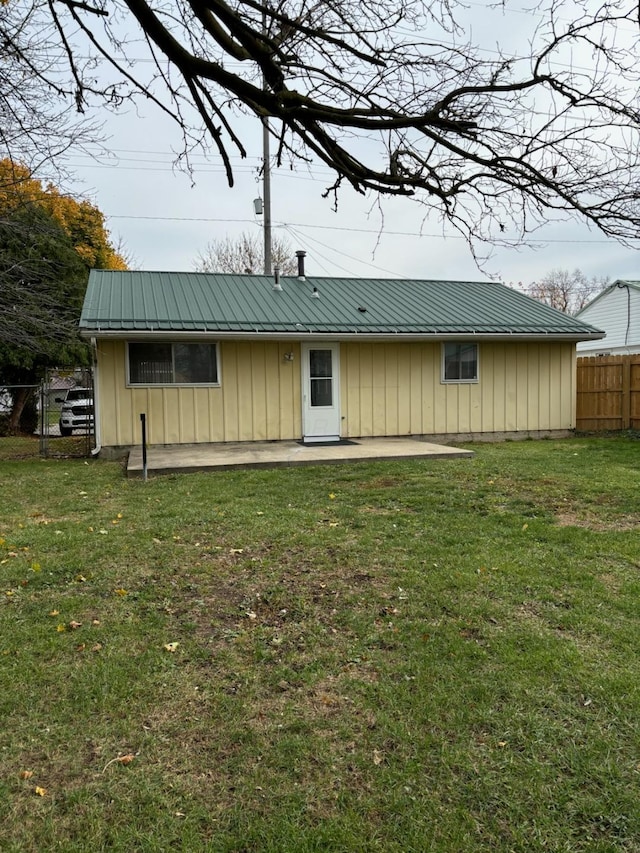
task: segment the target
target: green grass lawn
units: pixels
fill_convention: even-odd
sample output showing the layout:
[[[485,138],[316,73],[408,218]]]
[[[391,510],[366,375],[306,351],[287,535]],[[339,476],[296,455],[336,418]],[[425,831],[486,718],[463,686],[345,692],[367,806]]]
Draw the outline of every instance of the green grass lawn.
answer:
[[[640,850],[640,441],[624,437],[478,445],[473,460],[427,460],[167,476],[144,481],[126,480],[118,464],[66,460],[0,462],[0,849],[4,851],[367,851],[610,853]]]

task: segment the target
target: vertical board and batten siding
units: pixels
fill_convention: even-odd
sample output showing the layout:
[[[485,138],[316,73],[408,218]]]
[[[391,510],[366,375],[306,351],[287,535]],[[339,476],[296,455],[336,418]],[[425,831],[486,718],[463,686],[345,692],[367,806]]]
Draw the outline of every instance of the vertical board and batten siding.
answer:
[[[443,384],[441,380],[441,345],[437,343],[342,343],[341,355],[343,437],[348,438],[402,435],[435,435],[572,429],[575,424],[575,345],[568,343],[482,343],[479,347],[479,379],[477,383]]]
[[[441,343],[350,342],[340,344],[340,378],[342,437],[351,438],[380,436],[464,434],[573,429],[575,422],[575,349],[572,343],[480,343],[478,383],[441,383]],[[300,345],[292,342],[228,341],[219,342],[220,387],[126,387],[126,344],[121,341],[100,341],[98,348],[98,376],[102,446],[130,446],[140,442],[140,413],[146,412],[149,444],[177,444],[211,442],[298,439],[302,436]],[[293,352],[293,361],[285,360],[285,352]]]
[[[577,403],[576,428],[581,431],[610,431],[632,429],[640,429],[640,354],[581,357],[577,359]]]
[[[126,346],[123,341],[99,341],[97,355],[100,404],[101,442],[103,446],[128,446],[140,443],[140,412],[147,415],[148,444],[182,444],[233,441],[277,440],[299,436],[301,432],[301,390],[299,374],[300,347],[296,344],[275,342],[220,342],[219,347],[219,365],[220,387],[172,386],[126,387]],[[285,352],[294,352],[294,361],[287,361],[284,356]]]

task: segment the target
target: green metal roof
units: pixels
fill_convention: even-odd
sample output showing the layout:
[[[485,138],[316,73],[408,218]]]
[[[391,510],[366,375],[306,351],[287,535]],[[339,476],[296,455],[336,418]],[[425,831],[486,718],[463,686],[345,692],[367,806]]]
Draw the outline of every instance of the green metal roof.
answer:
[[[262,275],[237,275],[202,273],[91,270],[79,327],[85,335],[135,335],[154,332],[187,333],[209,332],[250,335],[280,334],[305,336],[310,333],[326,335],[496,336],[555,337],[571,340],[603,337],[603,333],[501,284],[488,282],[310,277],[282,277],[280,291],[275,290],[273,278]]]

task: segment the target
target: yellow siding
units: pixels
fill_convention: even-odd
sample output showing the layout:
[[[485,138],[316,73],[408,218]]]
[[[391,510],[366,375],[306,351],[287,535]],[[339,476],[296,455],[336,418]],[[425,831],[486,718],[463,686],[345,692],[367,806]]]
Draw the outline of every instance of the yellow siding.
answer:
[[[575,346],[569,343],[480,343],[479,348],[479,383],[447,384],[441,383],[441,343],[390,343],[349,342],[340,344],[340,373],[342,429],[343,437],[507,432],[572,429],[575,424]],[[300,344],[269,341],[219,343],[220,387],[126,387],[125,342],[100,340],[98,347],[98,386],[101,441],[104,446],[127,446],[140,442],[140,413],[146,412],[149,444],[295,439],[302,435]],[[293,361],[284,356],[293,353]]]
[[[575,423],[575,392],[574,345],[569,343],[480,343],[479,348],[479,383],[445,384],[441,382],[441,343],[388,343],[372,344],[349,343],[341,345],[343,435],[347,437],[505,432],[572,429]]]
[[[98,371],[97,376],[102,446],[125,446],[140,443],[140,413],[146,413],[149,444],[161,444],[290,439],[299,438],[301,434],[300,348],[297,344],[273,342],[222,342],[219,346],[220,387],[168,386],[130,388],[126,386],[126,344],[121,341],[99,341],[97,355]],[[286,360],[285,353],[293,353],[293,361]]]

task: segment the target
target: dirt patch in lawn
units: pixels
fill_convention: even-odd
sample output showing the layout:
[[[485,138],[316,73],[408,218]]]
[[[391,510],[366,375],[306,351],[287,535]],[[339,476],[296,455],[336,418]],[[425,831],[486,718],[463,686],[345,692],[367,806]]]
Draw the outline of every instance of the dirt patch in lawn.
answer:
[[[640,521],[637,516],[627,515],[604,518],[593,513],[587,513],[579,514],[570,510],[564,510],[556,514],[555,519],[557,524],[562,527],[579,527],[599,532],[625,531],[634,530],[640,526]]]

